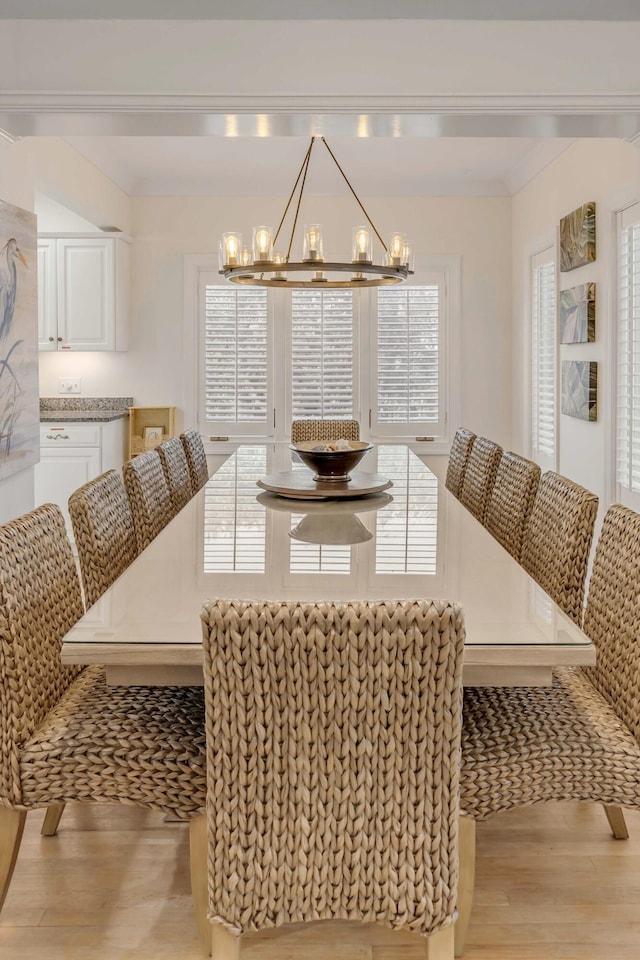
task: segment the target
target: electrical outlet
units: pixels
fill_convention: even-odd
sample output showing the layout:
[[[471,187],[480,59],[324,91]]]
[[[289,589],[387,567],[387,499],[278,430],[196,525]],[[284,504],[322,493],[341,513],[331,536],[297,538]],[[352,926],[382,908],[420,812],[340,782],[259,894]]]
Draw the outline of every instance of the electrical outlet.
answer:
[[[77,378],[59,378],[59,394],[81,394],[81,379]]]

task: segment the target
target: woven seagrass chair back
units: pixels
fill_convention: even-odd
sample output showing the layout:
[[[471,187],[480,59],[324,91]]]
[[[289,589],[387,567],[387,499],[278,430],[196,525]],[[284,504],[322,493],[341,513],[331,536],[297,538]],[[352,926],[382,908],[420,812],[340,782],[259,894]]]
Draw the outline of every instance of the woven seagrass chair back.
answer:
[[[1,747],[0,772],[0,806],[18,806],[21,802],[20,774],[18,760],[20,747],[29,738],[80,671],[79,667],[63,666],[60,659],[62,639],[84,613],[78,572],[60,508],[52,504],[46,504],[0,527],[0,729]]]
[[[500,542],[515,559],[520,560],[524,532],[540,479],[541,471],[537,464],[512,452],[504,452],[501,457],[485,515],[485,524],[490,533]]]
[[[69,499],[69,508],[83,581],[86,606],[92,606],[138,555],[138,550],[131,509],[121,476],[116,470],[110,470],[76,490]]]
[[[126,462],[123,467],[123,478],[132,513],[138,549],[140,553],[161,531],[173,516],[170,494],[157,450],[152,449]]]
[[[291,442],[296,443],[305,441],[318,440],[322,441],[342,439],[358,441],[359,437],[359,422],[355,420],[294,420],[291,426]]]
[[[620,718],[640,743],[640,514],[620,505],[614,505],[607,511],[597,545],[590,579],[583,628],[596,647],[597,655],[596,665],[585,670],[598,690],[613,707]]]
[[[169,490],[174,514],[178,513],[189,501],[193,494],[190,474],[184,447],[179,437],[173,437],[164,441],[156,448],[159,455]]]
[[[183,445],[190,473],[192,490],[194,494],[203,486],[205,485],[209,477],[206,455],[200,433],[194,429],[189,429],[180,435],[180,439]]]
[[[457,896],[457,824],[461,711],[461,676],[464,630],[461,606],[441,601],[323,604],[214,601],[203,607],[206,730],[207,734],[209,917],[239,935],[250,929],[334,918],[373,922],[423,933],[432,933],[452,918]]]
[[[548,470],[541,478],[525,531],[520,563],[561,608],[578,624],[582,623],[585,580],[598,503],[598,498],[588,490],[559,474]]]
[[[445,485],[455,496],[459,498],[465,471],[472,445],[476,438],[475,434],[469,430],[461,427],[457,430],[452,443],[448,463]]]
[[[503,451],[499,445],[483,437],[476,437],[472,445],[463,478],[459,499],[480,522],[484,523],[486,510],[493,488],[498,467]]]

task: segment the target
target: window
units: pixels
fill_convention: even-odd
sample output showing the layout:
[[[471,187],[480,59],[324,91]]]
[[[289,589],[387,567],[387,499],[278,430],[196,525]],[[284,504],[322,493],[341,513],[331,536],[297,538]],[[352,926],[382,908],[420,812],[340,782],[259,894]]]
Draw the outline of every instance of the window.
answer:
[[[429,285],[393,287],[379,290],[377,300],[377,315],[375,353],[376,386],[372,422],[374,433],[379,436],[418,434],[443,435],[444,423],[443,325],[441,318],[444,282],[435,278]]]
[[[353,311],[353,292],[349,289],[310,290],[294,289],[291,293],[291,419],[354,419],[354,386]]]
[[[544,470],[556,468],[557,400],[556,296],[556,273],[554,248],[550,247],[532,258],[531,328],[532,338],[532,457]]]
[[[269,422],[272,404],[268,371],[270,351],[266,289],[250,287],[237,290],[230,286],[204,284],[204,419],[209,427],[219,433],[263,434]]]
[[[288,439],[292,419],[359,419],[363,436],[414,439],[424,436],[441,439],[448,450],[446,428],[451,399],[447,392],[456,377],[457,363],[450,346],[458,347],[458,337],[450,321],[457,318],[459,271],[457,258],[442,258],[444,266],[421,277],[421,283],[376,289],[307,289],[275,290],[226,284],[213,273],[199,271],[201,334],[200,421],[202,432],[232,440],[247,438]]]
[[[636,510],[640,509],[640,204],[635,204],[619,214],[617,334],[617,356],[616,373],[617,395],[616,459],[617,499]]]

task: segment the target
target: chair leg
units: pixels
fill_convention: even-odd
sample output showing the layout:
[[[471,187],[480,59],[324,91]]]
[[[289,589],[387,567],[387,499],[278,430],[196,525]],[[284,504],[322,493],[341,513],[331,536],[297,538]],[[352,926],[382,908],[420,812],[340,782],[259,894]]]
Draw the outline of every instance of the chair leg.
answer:
[[[211,925],[207,917],[208,906],[207,855],[207,830],[206,815],[202,814],[190,820],[189,828],[190,832],[190,868],[192,895],[196,918],[197,927],[206,957],[211,955]]]
[[[425,952],[425,960],[453,960],[454,954],[454,929],[452,924],[433,933],[426,941]]]
[[[212,946],[212,960],[240,960],[241,937],[232,934],[218,923],[211,924],[212,936],[211,940]]]
[[[11,881],[18,854],[26,820],[26,811],[15,810],[10,808],[0,807],[0,910],[2,909]]]
[[[603,808],[608,820],[614,838],[624,840],[629,839],[629,833],[625,821],[623,809],[617,805],[603,804]]]
[[[56,835],[59,823],[65,808],[65,803],[50,805],[46,810],[44,819],[40,835],[50,837]]]
[[[461,814],[459,822],[459,860],[460,864],[458,890],[458,917],[454,927],[455,949],[455,957],[463,956],[466,937],[472,909],[475,883],[476,835],[476,824],[473,818]]]

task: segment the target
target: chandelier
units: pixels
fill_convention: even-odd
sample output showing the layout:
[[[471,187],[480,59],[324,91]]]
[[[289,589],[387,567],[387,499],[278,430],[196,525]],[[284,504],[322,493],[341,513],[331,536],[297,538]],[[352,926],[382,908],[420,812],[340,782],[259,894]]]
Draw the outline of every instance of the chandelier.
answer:
[[[312,137],[275,235],[270,226],[254,226],[252,233],[252,247],[243,246],[242,235],[237,232],[227,232],[222,235],[220,246],[220,273],[231,282],[264,287],[330,287],[334,288],[382,286],[401,283],[413,274],[413,251],[411,242],[401,233],[394,233],[386,245],[324,137]],[[369,226],[354,227],[352,234],[352,261],[324,260],[322,226],[316,223],[304,225],[302,260],[291,260],[291,251],[313,147],[317,139],[321,140],[357,202]],[[281,237],[284,222],[297,192],[297,197],[286,253],[278,252],[277,242]],[[383,263],[374,263],[372,230],[384,250]]]

